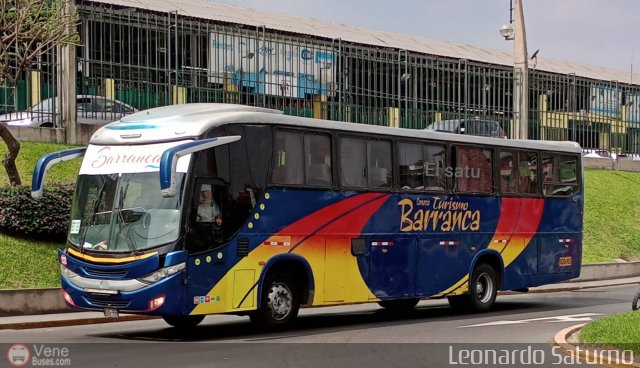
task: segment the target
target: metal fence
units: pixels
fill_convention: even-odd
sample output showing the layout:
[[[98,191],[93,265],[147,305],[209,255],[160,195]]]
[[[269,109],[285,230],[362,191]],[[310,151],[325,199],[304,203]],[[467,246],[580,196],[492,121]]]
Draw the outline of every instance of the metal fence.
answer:
[[[279,109],[286,114],[330,119],[348,122],[421,129],[440,121],[494,121],[508,137],[514,131],[513,116],[514,69],[510,67],[442,57],[389,48],[382,48],[286,33],[259,27],[239,26],[183,17],[176,12],[162,13],[80,1],[78,7],[82,21],[80,32],[83,46],[77,49],[77,93],[122,102],[136,109],[188,102],[213,102],[236,103]],[[574,140],[586,149],[623,153],[640,153],[640,86],[584,78],[574,75],[560,75],[529,68],[529,135],[530,139]],[[106,111],[116,118],[118,112]]]

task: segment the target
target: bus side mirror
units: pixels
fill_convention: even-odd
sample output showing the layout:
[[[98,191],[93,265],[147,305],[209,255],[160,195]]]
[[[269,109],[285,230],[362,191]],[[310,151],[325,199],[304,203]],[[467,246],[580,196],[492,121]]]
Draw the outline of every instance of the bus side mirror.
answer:
[[[32,185],[31,196],[35,199],[39,199],[42,197],[45,178],[48,171],[51,167],[59,163],[77,158],[84,155],[87,148],[79,148],[60,151],[48,154],[41,157],[36,164],[32,179]]]

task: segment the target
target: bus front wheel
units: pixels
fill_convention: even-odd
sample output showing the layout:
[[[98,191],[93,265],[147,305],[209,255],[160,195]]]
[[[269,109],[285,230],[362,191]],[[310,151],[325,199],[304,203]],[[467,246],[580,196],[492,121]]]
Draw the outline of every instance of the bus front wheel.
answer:
[[[186,329],[196,327],[204,319],[205,315],[189,315],[185,316],[163,316],[164,321],[175,328]]]
[[[260,308],[250,314],[251,321],[262,328],[273,330],[279,330],[288,328],[292,324],[298,313],[299,309],[299,292],[296,284],[290,276],[283,274],[274,274],[268,276],[264,281],[260,304]]]

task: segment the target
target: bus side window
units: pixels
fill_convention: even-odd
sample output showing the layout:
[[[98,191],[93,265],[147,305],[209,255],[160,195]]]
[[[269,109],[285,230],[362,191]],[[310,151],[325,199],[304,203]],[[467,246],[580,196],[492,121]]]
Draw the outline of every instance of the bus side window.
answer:
[[[289,184],[298,185],[303,184],[303,135],[299,133],[276,131],[275,135],[274,158],[271,183],[280,184]]]
[[[341,138],[339,142],[340,176],[340,185],[347,187],[355,187],[362,188],[367,186],[367,172],[366,145],[364,139],[348,138]]]
[[[480,193],[491,193],[493,190],[492,185],[493,181],[491,156],[491,150],[475,147],[455,146],[456,154],[456,166],[455,170],[456,180],[456,189],[461,192]]]
[[[500,187],[501,193],[511,194],[517,192],[517,187],[518,183],[517,179],[515,157],[517,157],[517,153],[510,151],[500,151],[500,169]]]
[[[368,180],[369,188],[387,188],[391,187],[392,171],[392,164],[391,143],[387,141],[378,141],[370,140],[367,142]]]
[[[537,154],[532,152],[519,152],[519,159],[518,172],[520,188],[520,193],[527,194],[538,194],[537,163]]]
[[[424,182],[423,171],[427,174],[433,170],[435,175],[435,168],[425,167],[426,164],[423,160],[423,154],[422,145],[410,143],[399,143],[399,155],[400,186],[402,190],[415,189],[424,189]]]
[[[425,177],[426,190],[437,191],[444,191],[446,187],[445,162],[445,147],[438,145],[424,145],[424,160],[426,164],[436,169],[435,175]]]
[[[325,135],[305,134],[304,138],[305,150],[305,166],[306,174],[305,176],[307,185],[315,185],[328,186],[332,184],[331,159],[331,142],[330,137]]]

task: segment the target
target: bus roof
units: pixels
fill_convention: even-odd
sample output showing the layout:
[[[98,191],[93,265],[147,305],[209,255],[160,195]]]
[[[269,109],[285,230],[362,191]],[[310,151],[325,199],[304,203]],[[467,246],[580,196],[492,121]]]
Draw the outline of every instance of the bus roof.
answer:
[[[120,120],[102,127],[93,134],[90,143],[101,145],[145,144],[196,138],[212,128],[221,125],[237,123],[272,124],[335,130],[356,133],[368,133],[386,136],[429,139],[450,142],[533,149],[537,149],[581,153],[581,148],[576,142],[563,141],[512,140],[411,129],[398,128],[323,120],[285,115],[278,110],[243,105],[208,103],[189,104],[165,106],[142,111],[126,116]]]

